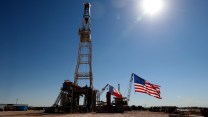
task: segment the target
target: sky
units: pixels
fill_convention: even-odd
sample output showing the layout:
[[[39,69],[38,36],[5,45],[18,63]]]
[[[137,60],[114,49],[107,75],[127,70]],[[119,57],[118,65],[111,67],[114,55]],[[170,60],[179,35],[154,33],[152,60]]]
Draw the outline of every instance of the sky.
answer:
[[[161,100],[148,95],[134,92],[133,85],[131,91],[130,104],[139,105],[147,107],[152,106],[197,106],[208,107],[208,95],[207,91],[208,87],[208,25],[208,0],[164,0],[164,7],[158,14],[154,15],[145,14],[141,7],[141,0],[44,0],[0,0],[0,103],[15,103],[18,97],[18,103],[27,104],[30,106],[51,106],[59,94],[62,83],[66,80],[74,81],[74,74],[77,61],[79,41],[78,29],[82,26],[83,2],[90,2],[92,6],[91,9],[92,67],[94,82],[94,88],[101,90],[106,84],[110,84],[116,88],[119,82],[121,88],[121,92],[124,96],[127,95],[128,87],[131,74],[134,73],[150,82],[161,86]],[[101,99],[105,100],[105,93]]]

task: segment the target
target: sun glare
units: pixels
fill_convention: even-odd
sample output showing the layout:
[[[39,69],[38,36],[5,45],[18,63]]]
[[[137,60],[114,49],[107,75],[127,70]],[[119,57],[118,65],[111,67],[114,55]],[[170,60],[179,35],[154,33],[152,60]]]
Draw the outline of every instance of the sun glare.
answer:
[[[163,7],[163,1],[161,0],[143,0],[142,6],[144,10],[144,12],[148,14],[153,15],[159,12],[160,12]]]

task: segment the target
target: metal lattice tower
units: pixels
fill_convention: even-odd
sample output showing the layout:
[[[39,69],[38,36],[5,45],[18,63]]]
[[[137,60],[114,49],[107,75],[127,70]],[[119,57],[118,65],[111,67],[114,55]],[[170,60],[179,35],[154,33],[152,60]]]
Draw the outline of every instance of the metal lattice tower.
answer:
[[[89,85],[91,89],[93,88],[93,84],[92,67],[92,53],[91,36],[90,19],[90,7],[91,7],[90,3],[85,3],[84,6],[84,11],[82,24],[82,28],[79,29],[80,40],[78,54],[78,58],[75,72],[74,81],[75,84],[78,85],[78,81],[81,80],[88,80],[90,84]]]

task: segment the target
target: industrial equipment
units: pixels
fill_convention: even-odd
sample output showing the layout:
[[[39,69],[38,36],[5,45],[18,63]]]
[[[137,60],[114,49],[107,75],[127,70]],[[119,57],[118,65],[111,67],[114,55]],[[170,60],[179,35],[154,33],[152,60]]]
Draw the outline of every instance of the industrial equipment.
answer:
[[[133,72],[130,78],[128,90],[127,99],[128,103],[130,100],[131,90],[132,86],[133,78]]]
[[[98,93],[97,94],[97,101],[96,112],[101,113],[105,113],[103,112],[110,113],[122,113],[126,110],[130,110],[128,108],[127,98],[126,97],[122,97],[121,93],[120,95],[120,96],[114,94],[114,92],[116,92],[120,93],[121,92],[115,91],[115,88],[113,91],[111,90],[112,86],[108,84],[107,85],[106,84],[104,88],[102,88],[102,90]],[[106,94],[106,102],[100,100],[100,97],[103,92],[108,88],[106,87],[109,87],[109,91]],[[113,95],[116,97],[112,97],[115,99],[112,101],[111,101],[111,95]],[[120,89],[119,87],[118,89]]]
[[[124,110],[129,110],[128,106],[128,102],[130,98],[130,94],[132,82],[133,78],[131,76],[129,87],[128,94],[127,98],[122,96],[120,92],[120,84],[118,87],[118,92],[115,88],[108,84],[99,92],[97,92],[99,91],[94,89],[93,85],[92,64],[92,51],[91,38],[90,17],[90,7],[91,7],[90,3],[85,3],[84,6],[84,11],[83,15],[82,26],[79,30],[80,39],[79,46],[77,63],[74,76],[74,82],[68,81],[70,80],[65,80],[58,96],[53,105],[49,108],[44,111],[49,113],[62,112],[90,112],[94,111],[99,112],[124,112]],[[109,87],[109,90],[106,95],[106,102],[102,101],[100,101],[100,97],[102,93],[106,90],[107,87]],[[82,86],[80,84],[80,80],[88,81],[89,83]],[[113,101],[111,101],[111,95],[115,96]],[[81,97],[83,100],[83,102],[81,102]]]
[[[82,28],[79,29],[80,40],[78,53],[78,57],[74,78],[74,83],[68,80],[65,80],[62,87],[60,92],[55,102],[52,107],[46,110],[45,112],[52,112],[50,113],[59,112],[88,112],[95,111],[96,101],[96,96],[97,90],[94,90],[93,86],[92,69],[92,52],[91,39],[90,18],[90,7],[91,7],[90,3],[85,3],[84,6],[84,11],[82,24]],[[88,81],[90,82],[84,86],[80,86],[79,84],[79,80],[83,80]],[[79,98],[83,98],[83,103],[82,105]]]

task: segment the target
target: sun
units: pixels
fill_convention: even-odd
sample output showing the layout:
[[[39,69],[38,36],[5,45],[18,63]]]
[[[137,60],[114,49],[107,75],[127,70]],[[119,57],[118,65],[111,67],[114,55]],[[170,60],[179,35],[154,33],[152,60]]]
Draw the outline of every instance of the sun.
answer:
[[[143,7],[144,13],[152,15],[159,13],[163,7],[164,4],[162,0],[143,0],[142,7]]]

